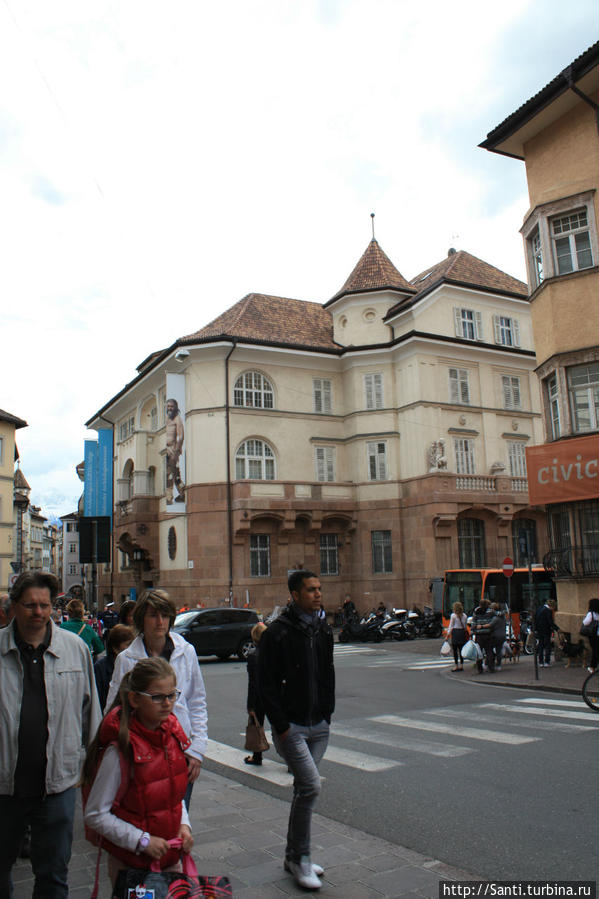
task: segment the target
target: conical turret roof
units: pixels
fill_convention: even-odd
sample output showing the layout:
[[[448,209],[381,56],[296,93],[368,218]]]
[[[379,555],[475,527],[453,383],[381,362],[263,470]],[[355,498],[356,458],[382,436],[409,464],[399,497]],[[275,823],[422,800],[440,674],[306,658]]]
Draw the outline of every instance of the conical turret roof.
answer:
[[[401,274],[381,248],[377,241],[373,238],[355,267],[342,287],[326,305],[348,294],[360,293],[378,290],[392,290],[411,295],[416,292],[413,287]]]

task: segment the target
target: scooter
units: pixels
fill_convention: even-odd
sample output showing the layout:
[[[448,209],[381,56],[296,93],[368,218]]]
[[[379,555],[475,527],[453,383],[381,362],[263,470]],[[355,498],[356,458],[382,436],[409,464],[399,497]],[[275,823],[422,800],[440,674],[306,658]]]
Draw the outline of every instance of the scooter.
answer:
[[[422,614],[417,614],[414,623],[415,636],[431,637],[435,639],[440,637],[442,633],[442,619],[441,612],[434,612],[431,607],[425,606]]]
[[[383,639],[379,620],[373,613],[365,619],[360,620],[356,617],[348,619],[344,624],[339,634],[338,639],[339,643],[360,642],[381,642]]]

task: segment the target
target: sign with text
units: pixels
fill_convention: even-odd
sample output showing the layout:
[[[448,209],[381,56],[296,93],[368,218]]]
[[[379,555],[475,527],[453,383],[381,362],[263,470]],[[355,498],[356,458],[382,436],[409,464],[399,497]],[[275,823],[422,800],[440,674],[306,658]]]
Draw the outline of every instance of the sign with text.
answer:
[[[531,504],[557,503],[599,498],[599,435],[589,436],[526,448],[529,499]]]
[[[84,511],[86,516],[107,516],[112,519],[113,450],[113,432],[109,429],[98,430],[98,440],[86,440],[84,455]]]

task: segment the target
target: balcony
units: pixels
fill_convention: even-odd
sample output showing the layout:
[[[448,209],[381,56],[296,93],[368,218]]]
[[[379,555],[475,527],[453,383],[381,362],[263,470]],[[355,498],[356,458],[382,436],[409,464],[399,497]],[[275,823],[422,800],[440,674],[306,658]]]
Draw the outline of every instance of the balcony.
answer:
[[[510,490],[517,493],[526,493],[528,489],[528,483],[526,477],[492,476],[466,475],[458,475],[456,478],[456,490],[463,491],[479,491],[491,493],[495,493]]]
[[[546,569],[552,572],[555,579],[592,578],[599,578],[599,544],[588,544],[584,545],[570,545],[557,549],[552,549],[544,556],[543,563]]]

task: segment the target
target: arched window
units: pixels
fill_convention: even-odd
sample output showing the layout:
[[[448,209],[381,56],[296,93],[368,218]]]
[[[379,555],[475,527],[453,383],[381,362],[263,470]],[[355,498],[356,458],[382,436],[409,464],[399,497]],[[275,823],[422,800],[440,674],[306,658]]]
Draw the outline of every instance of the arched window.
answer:
[[[250,439],[241,444],[236,454],[236,479],[260,479],[273,480],[275,476],[275,460],[273,451],[267,443],[258,439]]]
[[[234,389],[234,405],[241,407],[263,408],[270,409],[274,408],[274,394],[272,385],[260,372],[250,371],[239,376],[235,382]]]
[[[121,484],[121,500],[129,500],[133,498],[134,492],[133,486],[134,474],[134,464],[130,458],[125,464],[122,475]]]
[[[533,562],[537,560],[536,522],[532,519],[521,518],[513,520],[512,525],[513,556],[516,567],[523,567],[527,566],[528,562]]]
[[[484,567],[486,563],[485,540],[485,530],[483,520],[469,518],[458,519],[458,537],[459,559],[460,568],[479,568]]]

